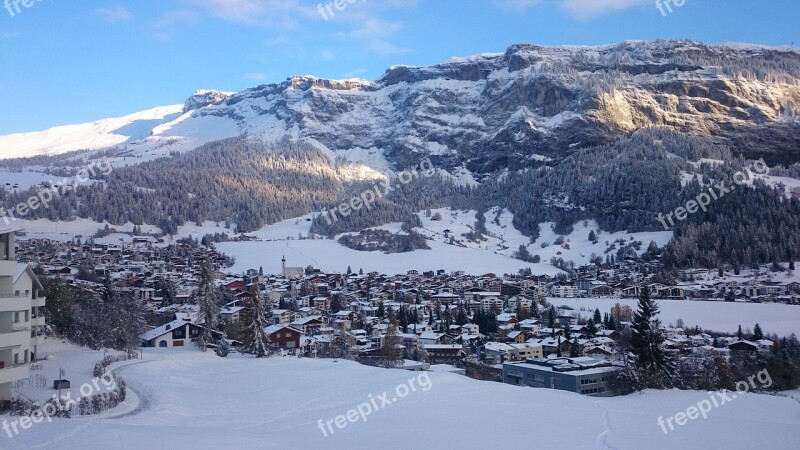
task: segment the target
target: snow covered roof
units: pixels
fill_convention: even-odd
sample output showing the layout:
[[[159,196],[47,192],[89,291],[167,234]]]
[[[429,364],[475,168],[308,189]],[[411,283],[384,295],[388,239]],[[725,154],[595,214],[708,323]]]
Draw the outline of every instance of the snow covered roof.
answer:
[[[173,330],[181,327],[189,323],[181,319],[178,319],[161,326],[148,331],[140,335],[139,334],[140,339],[147,341],[155,339],[164,334]]]

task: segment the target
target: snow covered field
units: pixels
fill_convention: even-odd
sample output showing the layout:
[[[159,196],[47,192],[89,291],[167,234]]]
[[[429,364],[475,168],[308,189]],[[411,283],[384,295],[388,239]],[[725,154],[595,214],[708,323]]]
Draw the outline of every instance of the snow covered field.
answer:
[[[740,323],[743,329],[751,329],[758,322],[765,333],[775,333],[782,336],[794,333],[800,335],[800,306],[770,303],[719,302],[679,300],[661,300],[657,302],[661,308],[660,318],[663,324],[667,325],[683,318],[686,327],[693,327],[697,325],[703,328],[723,332],[736,332]],[[585,319],[593,313],[596,307],[603,313],[608,312],[615,303],[627,305],[636,310],[637,299],[555,298],[548,298],[547,301],[557,306],[567,305],[575,309],[570,313],[576,316],[579,312]]]
[[[231,448],[244,449],[404,449],[421,445],[425,448],[508,448],[643,449],[656,450],[721,448],[730,449],[795,449],[800,438],[800,403],[786,397],[746,394],[709,412],[707,419],[696,418],[666,434],[658,425],[658,417],[670,417],[710,397],[706,392],[663,391],[615,398],[592,398],[560,391],[526,388],[475,380],[445,372],[424,373],[372,368],[350,362],[274,357],[262,360],[232,355],[226,359],[188,347],[184,349],[145,349],[145,360],[117,370],[128,381],[130,400],[99,417],[60,419],[38,424],[14,437],[0,436],[1,449],[162,449],[190,446],[197,449]],[[377,408],[363,420],[359,417],[324,435],[319,426],[386,393],[391,405],[376,399]],[[417,388],[399,399],[400,385],[410,386],[413,377]]]
[[[241,273],[248,269],[263,267],[266,273],[280,273],[282,255],[286,256],[288,265],[304,267],[311,265],[330,272],[345,272],[349,264],[354,272],[362,268],[365,272],[376,271],[388,274],[405,273],[413,268],[420,271],[443,269],[449,272],[459,270],[474,274],[495,273],[515,273],[522,268],[531,267],[535,273],[555,275],[561,271],[548,264],[533,264],[485,251],[470,249],[429,241],[430,250],[418,250],[413,252],[394,254],[386,254],[382,252],[361,252],[344,247],[334,240],[324,240],[305,240],[250,242],[230,242],[216,244],[219,250],[237,259],[235,265],[226,271],[232,273]]]

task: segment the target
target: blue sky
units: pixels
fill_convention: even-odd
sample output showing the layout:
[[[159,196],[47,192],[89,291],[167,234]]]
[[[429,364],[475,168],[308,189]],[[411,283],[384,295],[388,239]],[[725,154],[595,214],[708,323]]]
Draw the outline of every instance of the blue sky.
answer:
[[[239,90],[265,83],[279,82],[296,73],[335,78],[360,77],[374,80],[393,64],[429,65],[451,58],[485,52],[501,52],[514,43],[597,45],[631,39],[686,38],[713,43],[731,41],[776,45],[800,44],[800,0],[688,0],[663,16],[652,0],[355,0],[339,12],[332,4],[333,16],[324,8],[329,1],[309,0],[143,0],[129,1],[7,0],[8,9],[0,3],[0,135],[123,115],[156,106],[181,103],[197,89]]]

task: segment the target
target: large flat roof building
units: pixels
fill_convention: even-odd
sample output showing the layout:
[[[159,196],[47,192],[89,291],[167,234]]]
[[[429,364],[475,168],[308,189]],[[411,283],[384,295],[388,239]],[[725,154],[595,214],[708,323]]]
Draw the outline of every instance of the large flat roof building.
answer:
[[[620,369],[607,361],[586,357],[572,358],[530,359],[524,362],[503,364],[503,382],[516,385],[564,390],[591,396],[610,396],[615,395],[610,388],[611,377]]]

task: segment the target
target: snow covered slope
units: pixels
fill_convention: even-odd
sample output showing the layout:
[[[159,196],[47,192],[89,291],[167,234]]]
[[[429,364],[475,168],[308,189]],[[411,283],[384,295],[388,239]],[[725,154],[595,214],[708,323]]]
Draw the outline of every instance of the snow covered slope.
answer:
[[[77,150],[92,150],[106,148],[147,138],[156,127],[173,122],[182,115],[183,105],[172,105],[152,109],[117,118],[104,119],[85,124],[61,126],[38,132],[23,133],[0,136],[1,159],[43,155],[54,155]]]
[[[368,367],[345,361],[281,358],[257,359],[232,355],[226,358],[190,349],[144,349],[145,360],[114,371],[127,380],[130,400],[99,417],[62,419],[39,423],[12,438],[2,433],[0,447],[11,450],[35,448],[126,449],[171,449],[194,441],[199,449],[376,449],[404,449],[421,445],[425,448],[506,448],[641,449],[658,450],[719,448],[732,449],[795,449],[800,438],[800,404],[789,398],[746,393],[709,412],[707,419],[697,418],[665,434],[658,424],[658,417],[670,417],[710,397],[705,391],[663,391],[613,398],[593,398],[561,391],[527,388],[476,380],[445,372],[416,372]],[[373,399],[380,409],[324,434],[319,426]],[[59,366],[44,361],[47,374]],[[87,364],[85,374],[73,373],[79,381],[91,372]]]

